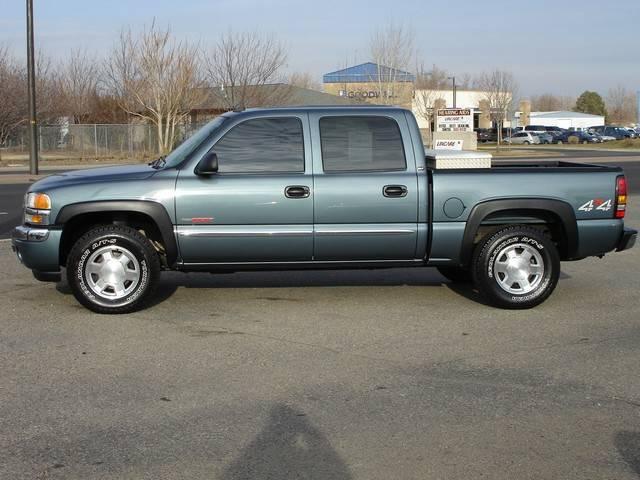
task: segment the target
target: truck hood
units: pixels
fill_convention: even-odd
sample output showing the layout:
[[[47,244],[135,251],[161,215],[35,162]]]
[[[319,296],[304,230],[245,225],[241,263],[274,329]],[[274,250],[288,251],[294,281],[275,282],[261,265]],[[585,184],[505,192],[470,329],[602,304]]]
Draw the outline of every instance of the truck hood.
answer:
[[[132,180],[142,180],[151,177],[159,171],[146,164],[128,165],[85,169],[53,174],[38,181],[31,186],[30,191],[39,191],[82,183],[82,184],[104,182],[114,182]]]

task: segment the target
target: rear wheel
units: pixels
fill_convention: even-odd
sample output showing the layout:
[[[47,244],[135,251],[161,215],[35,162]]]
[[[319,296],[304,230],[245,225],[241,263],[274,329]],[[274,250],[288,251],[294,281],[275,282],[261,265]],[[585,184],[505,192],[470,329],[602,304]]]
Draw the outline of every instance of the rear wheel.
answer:
[[[529,141],[525,141],[523,142],[525,145],[529,145],[531,143]]]
[[[138,231],[130,227],[124,226],[107,225],[96,228],[83,235],[74,245],[69,253],[67,267],[67,280],[76,299],[87,308],[98,313],[127,313],[138,309],[150,298],[158,282],[160,273],[160,263],[158,255],[150,241]]]
[[[472,275],[470,270],[461,267],[443,266],[439,266],[437,269],[439,273],[449,280],[455,283],[471,283],[473,280]]]
[[[560,261],[557,249],[553,242],[539,230],[522,226],[511,226],[487,237],[477,246],[472,263],[472,270],[475,284],[479,291],[489,302],[498,307],[512,309],[522,309],[531,308],[543,302],[551,295],[557,284],[560,271]]]

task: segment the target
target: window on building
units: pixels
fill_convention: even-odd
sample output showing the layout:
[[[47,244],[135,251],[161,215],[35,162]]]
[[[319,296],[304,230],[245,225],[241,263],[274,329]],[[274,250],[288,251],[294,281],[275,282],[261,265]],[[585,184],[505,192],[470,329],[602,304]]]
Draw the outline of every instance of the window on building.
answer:
[[[288,172],[304,172],[304,150],[302,121],[296,117],[279,117],[277,118],[263,118],[248,120],[234,127],[221,138],[212,149],[218,155],[219,173],[265,173]]]
[[[400,130],[395,120],[386,117],[376,116],[367,117],[363,116],[324,117],[320,119],[320,132],[324,172],[375,171],[406,170],[406,161]]]

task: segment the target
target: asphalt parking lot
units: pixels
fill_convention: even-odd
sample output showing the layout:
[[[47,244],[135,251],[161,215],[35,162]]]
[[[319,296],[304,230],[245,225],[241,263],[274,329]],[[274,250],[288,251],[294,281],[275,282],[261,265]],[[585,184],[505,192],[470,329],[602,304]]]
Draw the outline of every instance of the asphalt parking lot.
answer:
[[[549,301],[532,311],[502,311],[483,305],[472,290],[451,286],[432,269],[365,271],[165,275],[157,303],[145,311],[125,316],[95,316],[79,306],[64,286],[38,283],[15,259],[7,241],[0,242],[0,291],[3,303],[0,319],[0,479],[292,479],[471,479],[576,479],[595,478],[636,479],[640,477],[640,276],[640,249],[565,265],[559,286]],[[633,195],[627,224],[640,226],[640,197]]]

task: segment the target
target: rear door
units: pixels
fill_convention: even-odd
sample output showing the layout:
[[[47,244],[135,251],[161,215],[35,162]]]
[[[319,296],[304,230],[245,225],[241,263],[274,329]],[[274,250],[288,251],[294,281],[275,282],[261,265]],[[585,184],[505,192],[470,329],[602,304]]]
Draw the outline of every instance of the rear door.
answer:
[[[319,261],[362,261],[407,260],[415,258],[417,237],[418,195],[416,169],[407,121],[402,112],[385,114],[339,115],[318,112],[310,113],[314,159],[314,260]]]

